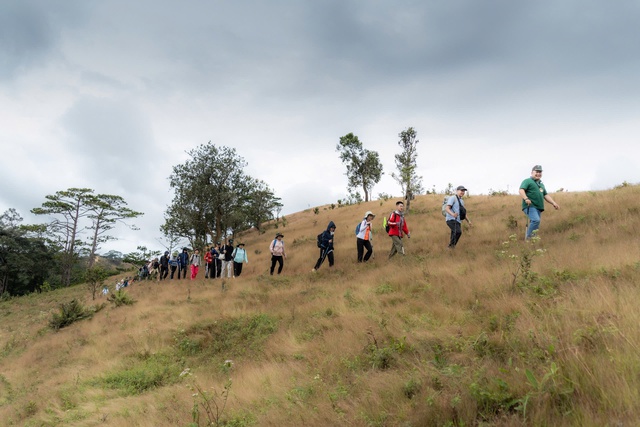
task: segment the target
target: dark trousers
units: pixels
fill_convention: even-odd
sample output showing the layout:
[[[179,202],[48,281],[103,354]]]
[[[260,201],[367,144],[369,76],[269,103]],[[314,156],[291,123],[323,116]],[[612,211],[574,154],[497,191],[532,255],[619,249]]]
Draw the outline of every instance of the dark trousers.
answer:
[[[180,265],[178,267],[178,279],[182,278],[186,278],[187,268],[186,266]]]
[[[174,275],[177,269],[177,265],[174,265],[170,266],[171,273],[170,274],[170,279],[172,280],[174,279]]]
[[[239,263],[234,261],[233,264],[234,271],[234,275],[235,277],[239,277],[240,276],[242,271],[243,263]]]
[[[216,262],[215,260],[207,264],[208,268],[207,275],[208,273],[208,278],[216,278],[218,274],[216,266]]]
[[[458,242],[458,241],[462,234],[461,223],[455,220],[449,220],[445,222],[447,223],[447,224],[451,230],[450,241],[448,246],[451,248],[455,247]]]
[[[357,237],[357,256],[358,262],[364,262],[368,261],[371,256],[373,252],[373,248],[369,240],[365,240]],[[364,248],[368,249],[366,253],[363,258]]]
[[[166,278],[168,275],[168,266],[161,266],[160,269],[160,280],[166,279]]]
[[[329,261],[329,265],[330,267],[334,265],[334,260],[333,249],[327,249],[321,248],[320,251],[320,256],[318,259],[314,268],[316,271],[321,266],[324,261],[326,257]]]
[[[277,274],[280,274],[283,268],[283,256],[278,256],[272,255],[271,262],[270,274],[273,275],[275,268],[277,262],[279,265],[278,269]]]
[[[218,278],[221,276],[222,264],[222,260],[218,259],[215,259],[216,272],[216,276],[214,277]]]

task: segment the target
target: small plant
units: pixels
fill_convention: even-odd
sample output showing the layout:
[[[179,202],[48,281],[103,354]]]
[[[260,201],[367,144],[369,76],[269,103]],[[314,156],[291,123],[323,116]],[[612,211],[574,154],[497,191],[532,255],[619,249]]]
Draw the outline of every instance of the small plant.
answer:
[[[133,305],[136,301],[126,293],[123,289],[120,289],[108,295],[107,300],[114,304],[115,308],[123,305]]]
[[[504,190],[497,190],[489,189],[488,195],[493,197],[496,196],[507,196],[509,195],[508,191]]]
[[[509,230],[516,230],[518,227],[518,222],[516,218],[512,215],[508,215],[510,216],[506,219],[505,220],[506,225]]]
[[[316,207],[313,209],[313,213],[316,215],[318,215],[320,211],[318,207]]]
[[[541,239],[534,235],[531,239],[527,240],[523,245],[519,244],[517,236],[514,234],[509,237],[510,240],[502,243],[504,249],[498,252],[499,257],[505,257],[513,261],[514,268],[511,273],[512,277],[512,287],[528,288],[533,286],[537,278],[537,274],[532,271],[532,267],[533,259],[538,256],[542,256],[547,250],[537,247]],[[510,250],[520,247],[520,252],[516,253]]]
[[[191,382],[189,388],[193,391],[192,422],[189,427],[210,426],[220,426],[227,425],[223,418],[232,384],[232,380],[228,379],[220,392],[212,388],[211,392],[204,390],[194,378]],[[182,377],[191,376],[191,374],[188,367],[179,375]]]

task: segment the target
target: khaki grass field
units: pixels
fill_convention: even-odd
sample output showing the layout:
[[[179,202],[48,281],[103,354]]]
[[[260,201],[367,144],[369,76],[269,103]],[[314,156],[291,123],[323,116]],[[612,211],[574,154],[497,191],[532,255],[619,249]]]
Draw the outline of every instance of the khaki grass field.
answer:
[[[344,206],[324,206],[300,212],[236,237],[236,242],[245,242],[249,260],[240,278],[207,280],[202,269],[197,280],[149,281],[135,283],[125,291],[136,303],[117,307],[100,297],[93,301],[87,286],[77,286],[0,302],[0,426],[495,426],[640,426],[640,186],[624,185],[608,191],[553,194],[561,209],[544,211],[538,240],[524,242],[525,219],[517,195],[472,196],[464,198],[473,227],[466,226],[456,250],[447,250],[449,231],[440,212],[443,195],[417,196],[406,218],[412,237],[404,240],[406,255],[387,259],[391,243],[382,228],[382,218],[394,209],[395,199]],[[355,226],[368,209],[377,214],[373,244],[375,257],[363,265],[356,262]],[[56,331],[48,326],[59,305],[76,298],[86,307],[107,303],[101,311]],[[319,254],[315,240],[331,219],[336,223],[334,267],[325,262],[316,273],[310,272]],[[270,256],[268,247],[276,232],[283,232],[287,255],[282,276],[269,276]]]

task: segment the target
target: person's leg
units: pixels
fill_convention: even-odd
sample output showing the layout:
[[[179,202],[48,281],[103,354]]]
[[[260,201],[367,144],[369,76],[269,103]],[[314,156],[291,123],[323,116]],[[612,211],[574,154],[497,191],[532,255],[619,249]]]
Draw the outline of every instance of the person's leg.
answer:
[[[241,275],[243,267],[243,263],[237,263],[237,268],[236,277],[239,277]]]
[[[216,276],[217,278],[221,277],[222,269],[222,261],[219,259],[217,259],[216,262]]]
[[[456,232],[456,227],[457,221],[453,220],[449,220],[445,222],[450,229],[450,240],[448,246],[450,248],[454,248],[456,244],[456,240],[455,236]]]
[[[227,265],[226,267],[227,273],[227,278],[232,278],[233,276],[233,261],[226,261]]]
[[[277,257],[273,255],[272,256],[271,260],[270,275],[273,275],[275,268],[276,263],[277,261]]]
[[[277,275],[278,273],[278,275],[282,273],[284,263],[283,261],[284,257],[283,256],[279,256],[277,259],[277,260],[279,264]]]
[[[364,240],[360,238],[357,238],[357,262],[361,262],[363,261],[364,245]]]
[[[373,250],[372,246],[369,240],[363,240],[363,245],[367,250],[367,251],[363,258],[364,262],[367,262],[370,258],[372,254]]]
[[[317,261],[314,267],[314,270],[318,270],[321,265],[323,262],[326,255],[324,250],[322,247],[320,250],[320,256]]]
[[[396,254],[396,246],[394,242],[393,237],[395,237],[396,236],[391,236],[392,240],[392,245],[389,254],[388,258],[390,259],[391,258]]]
[[[391,236],[393,244],[392,254],[399,253],[403,255],[404,255],[404,250],[402,240],[399,236]],[[389,257],[393,256],[391,253]]]
[[[327,255],[327,256],[329,263],[329,267],[332,267],[334,264],[334,255],[333,250],[330,250]]]
[[[529,220],[529,225],[527,229],[526,237],[527,239],[531,238],[534,233],[539,229],[541,217],[540,212],[537,208],[531,206],[524,209],[524,213],[528,216]]]
[[[462,227],[460,222],[456,221],[455,228],[455,244],[456,246],[462,234]]]

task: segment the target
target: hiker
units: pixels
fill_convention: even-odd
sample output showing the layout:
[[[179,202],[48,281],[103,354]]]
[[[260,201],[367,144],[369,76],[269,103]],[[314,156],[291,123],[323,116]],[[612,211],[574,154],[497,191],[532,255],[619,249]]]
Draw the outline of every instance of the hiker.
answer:
[[[277,262],[278,266],[279,264],[277,274],[281,274],[284,264],[283,260],[286,258],[285,249],[283,238],[283,234],[277,233],[272,243],[270,244],[269,249],[272,255],[271,260],[270,275],[273,275],[275,268]]]
[[[225,273],[227,278],[231,278],[232,276],[233,260],[233,256],[232,256],[234,248],[233,245],[233,239],[228,239],[226,244],[222,246],[221,251],[222,258],[221,269],[221,277],[225,278]]]
[[[218,243],[212,245],[209,251],[209,256],[210,260],[208,262],[208,274],[209,272],[208,278],[213,279],[219,277],[219,273],[218,264],[219,260],[218,258],[219,254],[218,249]]]
[[[160,275],[159,280],[163,280],[167,278],[169,269],[169,251],[165,251],[163,255],[160,259]]]
[[[195,249],[193,254],[192,254],[190,258],[191,276],[191,280],[194,280],[198,274],[199,268],[201,264],[201,258],[198,249]]]
[[[153,280],[154,279],[159,282],[159,267],[160,265],[157,257],[156,256],[149,264],[148,271],[149,269],[149,277],[148,275],[149,280]]]
[[[221,253],[221,242],[217,242],[212,250],[214,254],[215,269],[216,273],[215,277],[218,278],[221,276],[222,266],[222,260],[221,258],[223,257]]]
[[[410,238],[410,234],[404,217],[404,203],[401,201],[396,201],[396,210],[392,212],[388,219],[389,230],[388,233],[392,240],[392,246],[389,255],[389,259],[393,257],[397,253],[405,254],[402,238],[406,234],[407,238]]]
[[[178,279],[182,278],[186,278],[186,273],[189,257],[188,248],[184,247],[182,252],[178,255]]]
[[[367,211],[362,221],[359,225],[356,235],[357,239],[357,258],[358,262],[367,262],[370,258],[373,252],[373,248],[371,243],[372,237],[372,226],[371,224],[375,216],[371,211]],[[366,254],[364,254],[365,247],[367,250]]]
[[[179,252],[175,251],[174,252],[173,251],[169,260],[169,265],[171,273],[170,274],[170,280],[174,280],[174,275],[177,269],[179,264],[178,257],[178,253]]]
[[[330,221],[328,225],[326,230],[318,236],[318,243],[320,247],[320,256],[317,261],[314,268],[313,267],[312,272],[316,272],[323,263],[325,258],[328,258],[329,262],[329,267],[332,267],[334,264],[334,258],[333,251],[334,247],[333,243],[334,235],[336,227],[333,221]]]
[[[204,255],[205,271],[205,279],[209,278],[210,272],[212,272],[211,265],[213,261],[213,258],[210,247],[206,247]]]
[[[541,215],[544,210],[544,202],[545,200],[553,206],[557,211],[560,207],[547,192],[545,187],[541,180],[542,172],[542,165],[535,165],[532,169],[531,176],[522,182],[519,189],[519,193],[523,200],[521,205],[523,211],[529,220],[529,225],[526,232],[526,240],[530,239],[539,229],[541,219]]]
[[[244,248],[245,244],[243,243],[239,243],[232,253],[233,261],[234,277],[238,277],[241,275],[243,264],[248,262],[247,254]]]
[[[448,247],[450,249],[454,249],[462,234],[461,222],[465,219],[470,226],[471,222],[466,214],[466,209],[462,198],[467,190],[463,185],[456,187],[456,193],[448,198],[445,209],[446,213],[445,219],[447,226],[451,229],[450,240]]]

